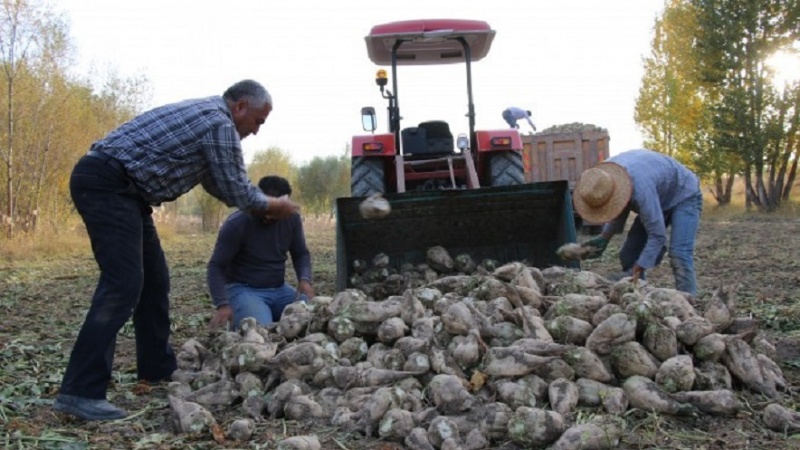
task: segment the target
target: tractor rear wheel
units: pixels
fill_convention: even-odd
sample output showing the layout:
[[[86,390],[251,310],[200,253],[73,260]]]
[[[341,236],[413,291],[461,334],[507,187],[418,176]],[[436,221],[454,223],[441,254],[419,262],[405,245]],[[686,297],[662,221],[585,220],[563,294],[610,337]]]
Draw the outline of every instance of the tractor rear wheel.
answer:
[[[377,157],[356,157],[352,159],[351,168],[351,196],[358,197],[368,196],[374,193],[384,193],[385,189],[384,174],[384,163],[383,158]]]
[[[525,184],[524,173],[524,167],[521,153],[516,151],[504,151],[500,152],[494,152],[489,156],[490,186],[504,186]]]

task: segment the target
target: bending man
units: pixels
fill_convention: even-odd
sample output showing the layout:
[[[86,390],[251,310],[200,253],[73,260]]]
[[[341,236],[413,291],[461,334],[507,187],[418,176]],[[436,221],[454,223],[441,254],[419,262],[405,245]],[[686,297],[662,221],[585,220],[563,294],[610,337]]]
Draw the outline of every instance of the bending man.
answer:
[[[534,124],[531,119],[531,111],[515,107],[509,107],[502,112],[502,116],[504,120],[508,123],[510,127],[515,129],[519,129],[519,124],[516,122],[519,120],[525,119],[531,127],[533,131],[537,130]]]
[[[248,182],[240,140],[256,134],[272,110],[272,98],[263,86],[253,80],[244,80],[228,88],[223,95],[184,101],[155,108],[136,117],[93,144],[89,152],[78,161],[71,174],[70,187],[72,199],[85,224],[100,272],[99,281],[70,357],[54,409],[87,420],[111,420],[126,417],[126,412],[107,401],[106,397],[111,375],[117,333],[132,316],[135,333],[138,379],[151,382],[168,381],[176,367],[176,358],[170,343],[169,292],[170,288],[169,271],[152,216],[152,206],[174,200],[200,183],[213,196],[256,217],[282,219],[296,213],[298,206],[287,198],[270,197]]]
[[[600,235],[583,244],[597,249],[589,257],[600,257],[613,235],[622,232],[631,211],[638,214],[632,224],[619,255],[623,271],[628,275],[644,276],[645,270],[653,268],[660,263],[667,249],[675,279],[676,289],[695,295],[697,291],[693,254],[703,203],[699,179],[694,173],[669,156],[648,150],[631,150],[612,157],[582,174],[574,190],[573,200],[576,211],[585,221],[604,224]],[[671,228],[668,241],[666,228]]]

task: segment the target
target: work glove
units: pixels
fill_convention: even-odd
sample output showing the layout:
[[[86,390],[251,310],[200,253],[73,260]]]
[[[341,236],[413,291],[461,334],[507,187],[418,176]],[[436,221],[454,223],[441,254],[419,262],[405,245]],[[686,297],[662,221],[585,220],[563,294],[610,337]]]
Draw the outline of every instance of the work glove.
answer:
[[[592,248],[593,250],[585,255],[585,259],[593,259],[598,258],[602,255],[606,248],[609,242],[609,240],[605,238],[601,235],[599,235],[580,245],[583,247],[588,248]]]

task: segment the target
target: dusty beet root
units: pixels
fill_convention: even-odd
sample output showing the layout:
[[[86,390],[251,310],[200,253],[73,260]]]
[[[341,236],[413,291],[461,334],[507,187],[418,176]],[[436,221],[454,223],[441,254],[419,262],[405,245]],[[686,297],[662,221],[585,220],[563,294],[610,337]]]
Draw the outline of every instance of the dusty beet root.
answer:
[[[382,418],[378,427],[378,434],[380,438],[397,441],[403,441],[409,434],[414,427],[414,421],[411,412],[402,409],[394,408],[386,412]]]
[[[249,441],[255,429],[255,422],[251,419],[236,419],[228,427],[228,433],[231,438],[237,441]]]
[[[484,436],[491,440],[506,438],[508,431],[508,422],[513,413],[513,411],[506,403],[494,402],[479,407],[475,412],[475,417],[477,417],[478,426]]]
[[[454,263],[453,259],[447,250],[441,246],[435,246],[428,249],[426,253],[427,263],[435,270],[441,273],[449,273],[453,271],[454,267]]]
[[[691,346],[695,345],[701,338],[714,332],[714,325],[705,318],[698,316],[694,316],[686,319],[679,325],[676,331],[676,336],[679,341],[686,345]]]
[[[406,361],[403,366],[402,370],[406,372],[417,374],[424,374],[429,372],[430,368],[430,361],[426,353],[416,352],[409,355]]]
[[[762,415],[762,420],[767,427],[772,430],[787,433],[800,431],[800,413],[788,409],[776,403],[773,403],[764,408]]]
[[[445,416],[438,416],[431,421],[427,433],[429,442],[438,448],[442,448],[443,443],[448,440],[458,440],[460,436],[460,431],[454,421]]]
[[[333,317],[328,323],[327,330],[329,335],[335,339],[336,341],[341,343],[353,337],[355,333],[355,328],[352,321],[346,317]]]
[[[659,368],[655,376],[655,380],[666,392],[673,393],[680,391],[688,391],[692,389],[696,377],[691,355],[678,355],[663,362]]]
[[[374,193],[368,197],[359,204],[359,211],[362,217],[366,219],[380,219],[386,217],[391,211],[390,203],[379,193]]]
[[[277,450],[321,450],[321,445],[316,435],[309,435],[307,436],[298,436],[290,437],[277,443]]]
[[[658,362],[642,345],[635,341],[631,341],[614,347],[611,354],[611,362],[615,370],[621,377],[626,378],[635,375],[639,375],[652,378],[657,374],[659,366]]]
[[[723,416],[734,416],[741,408],[741,404],[732,391],[728,390],[717,390],[713,391],[694,391],[678,392],[674,394],[674,398],[679,402],[688,403],[694,406],[701,411],[708,414]]]
[[[276,418],[283,417],[285,404],[293,397],[302,394],[303,390],[295,380],[289,380],[277,386],[273,391],[270,397],[270,400],[267,405],[267,408],[270,418],[274,419]]]
[[[465,335],[476,326],[473,316],[468,306],[461,302],[457,302],[450,305],[442,315],[442,323],[446,332],[456,335]]]
[[[636,330],[636,322],[623,313],[620,313],[612,315],[598,325],[586,340],[586,347],[600,355],[605,355],[609,354],[614,346],[635,340]]]
[[[609,303],[604,296],[600,295],[570,294],[566,294],[560,298],[550,306],[544,316],[547,321],[562,316],[570,316],[587,322],[591,322],[595,314],[603,307]]]
[[[465,369],[473,367],[479,363],[482,357],[482,346],[485,346],[477,330],[473,329],[465,336],[455,336],[450,345],[452,357],[459,367]]]
[[[214,406],[219,405],[226,406],[230,405],[239,398],[240,393],[235,382],[228,380],[220,380],[193,391],[185,396],[184,400],[201,404],[207,406]]]
[[[548,396],[551,408],[563,416],[573,411],[578,404],[579,396],[579,391],[577,385],[571,381],[563,378],[559,378],[551,382],[548,388]]]
[[[549,362],[559,358],[551,357],[542,357],[526,353],[522,348],[516,347],[491,347],[485,356],[483,363],[483,372],[490,376],[505,377],[522,376],[541,368]]]
[[[269,367],[278,370],[282,375],[284,379],[300,379],[312,376],[324,367],[334,364],[333,358],[325,348],[311,342],[304,342],[286,348],[275,355],[269,362]]]
[[[586,256],[597,250],[593,247],[589,246],[583,246],[579,244],[575,243],[568,243],[563,245],[557,249],[556,253],[561,259],[566,260],[582,260],[586,258]]]
[[[660,321],[655,321],[647,324],[642,337],[642,344],[648,351],[660,361],[664,361],[678,354],[678,343],[675,330],[664,324]]]
[[[694,411],[694,407],[690,404],[677,402],[670,394],[665,392],[654,382],[648,378],[636,375],[628,378],[623,384],[623,388],[631,406],[646,411],[654,412],[662,414],[675,415],[686,415],[690,414]]]
[[[579,345],[583,345],[590,334],[594,331],[594,327],[589,322],[570,316],[561,316],[545,322],[548,331],[555,341],[561,343]]]
[[[405,335],[409,329],[405,322],[399,317],[392,317],[384,321],[378,326],[377,333],[377,337],[380,342],[390,345]]]
[[[406,436],[404,440],[404,444],[408,449],[413,450],[435,450],[435,447],[429,442],[428,438],[428,434],[425,429],[420,427],[416,427]]]
[[[692,348],[692,352],[697,359],[704,361],[710,361],[715,362],[719,360],[725,350],[726,344],[726,340],[724,335],[717,333],[711,333],[699,339],[696,344]]]
[[[514,443],[530,448],[545,446],[556,440],[565,431],[565,425],[563,417],[559,413],[538,408],[520,407],[513,414],[509,420],[508,425],[508,435]]]
[[[521,382],[503,381],[495,384],[497,399],[501,402],[507,405],[513,410],[521,406],[535,407],[537,403],[537,399],[534,391],[528,386]]]
[[[310,418],[320,418],[329,417],[331,414],[322,407],[322,406],[309,396],[305,395],[297,395],[288,399],[284,406],[284,416],[290,420],[302,420]]]
[[[576,376],[580,377],[587,378],[601,382],[608,382],[612,381],[614,377],[599,357],[592,351],[584,347],[576,347],[565,352],[563,359],[574,369]]]
[[[735,295],[739,285],[738,284],[723,285],[718,288],[714,293],[711,298],[705,306],[703,317],[713,324],[715,330],[721,332],[726,330],[731,324],[735,315]]]
[[[268,368],[278,349],[278,344],[274,342],[265,343],[247,342],[242,341],[222,350],[222,363],[234,373],[242,371],[259,372]]]
[[[498,279],[503,281],[510,282],[516,278],[526,267],[523,263],[519,262],[510,262],[494,269],[492,275]]]
[[[590,322],[596,327],[606,319],[614,314],[620,313],[624,313],[624,309],[618,304],[612,303],[608,303],[601,307],[592,317]]]
[[[579,405],[586,406],[599,406],[601,403],[601,397],[610,386],[600,382],[587,378],[579,378],[574,382],[578,388],[578,393]]]
[[[779,366],[771,359],[767,356],[762,354],[756,354],[756,357],[759,362],[766,383],[770,385],[774,385],[778,388],[784,390],[788,389],[787,383]]]
[[[720,363],[709,361],[702,361],[699,365],[695,366],[695,384],[693,389],[698,390],[709,390],[732,389],[732,378],[730,373],[726,367]]]
[[[218,424],[212,414],[202,406],[197,403],[189,402],[175,396],[169,394],[168,398],[176,425],[181,432],[189,434],[195,434],[207,431]]]
[[[235,376],[236,387],[236,391],[243,397],[259,396],[264,394],[264,388],[263,381],[255,374],[248,372],[241,372]]]
[[[472,407],[475,400],[465,387],[462,380],[455,376],[443,374],[440,374],[433,377],[427,388],[434,405],[446,414],[453,414],[462,412]]]
[[[741,339],[737,338],[729,341],[723,354],[721,360],[728,369],[733,377],[741,381],[744,385],[753,390],[773,398],[779,397],[774,379],[768,378],[765,379],[764,374],[761,369],[761,364],[748,344]]]
[[[756,335],[750,343],[751,347],[756,353],[765,355],[769,358],[774,360],[777,355],[777,350],[775,346],[765,337],[761,335]]]
[[[619,445],[622,435],[626,427],[623,419],[616,417],[611,417],[599,416],[586,423],[573,425],[564,432],[555,443],[554,443],[547,449],[552,450],[598,450],[611,449],[615,448]]]
[[[645,296],[646,299],[654,301],[662,310],[664,317],[671,316],[678,317],[682,322],[691,317],[699,316],[694,307],[687,298],[688,294],[674,289],[662,288],[652,288]]]

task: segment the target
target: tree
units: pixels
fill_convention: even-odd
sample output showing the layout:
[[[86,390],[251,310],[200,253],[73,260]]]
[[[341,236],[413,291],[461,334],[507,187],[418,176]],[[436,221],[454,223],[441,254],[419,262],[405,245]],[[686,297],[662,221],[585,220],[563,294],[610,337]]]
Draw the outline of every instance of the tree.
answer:
[[[785,141],[783,154],[780,163],[779,174],[787,173],[787,178],[784,184],[784,188],[781,194],[781,201],[785,202],[789,200],[789,196],[797,174],[798,164],[798,160],[800,160],[800,83],[796,82],[791,90],[787,85],[781,104],[781,118],[777,122],[783,124],[783,118],[787,118],[788,130]],[[775,146],[780,147],[781,142],[777,141]],[[783,183],[782,178],[779,182]],[[790,108],[793,112],[789,112]]]
[[[3,0],[0,10],[0,76],[5,88],[0,90],[0,155],[4,170],[0,172],[0,203],[5,221],[7,239],[22,231],[34,231],[47,216],[57,231],[71,208],[68,185],[71,166],[89,147],[92,142],[134,115],[143,104],[149,88],[145,77],[125,78],[110,75],[99,89],[68,74],[72,64],[68,28],[62,19],[34,0]]]
[[[645,138],[645,146],[676,158],[689,165],[696,154],[697,145],[696,138],[699,130],[706,125],[700,89],[694,71],[692,48],[693,38],[697,25],[693,8],[686,0],[669,0],[661,17],[656,20],[650,56],[644,59],[644,74],[635,109],[634,119],[644,132]]]
[[[788,162],[797,156],[796,128],[792,127],[796,111],[798,89],[788,89],[780,94],[770,80],[772,75],[766,61],[774,52],[788,47],[800,39],[800,17],[798,0],[691,0],[697,10],[699,27],[696,46],[697,64],[704,81],[714,86],[709,90],[719,95],[710,95],[707,102],[713,122],[712,136],[714,147],[741,160],[746,192],[746,203],[765,211],[772,211],[778,208],[782,200],[788,197],[791,184],[786,184],[786,179],[793,179],[797,166]]]
[[[228,210],[225,204],[217,199],[200,187],[196,187],[192,191],[199,207],[202,223],[202,231],[209,232],[218,230]]]
[[[0,155],[5,163],[6,181],[6,213],[7,237],[12,238],[14,233],[15,211],[14,168],[15,146],[15,115],[17,107],[14,102],[15,84],[28,65],[29,59],[36,58],[41,52],[39,36],[44,32],[42,24],[48,17],[42,15],[41,10],[36,8],[29,2],[25,0],[3,0],[0,24],[0,49],[2,61],[2,77],[5,84],[6,101],[4,110],[5,114],[4,123],[5,132],[4,147],[0,147]]]
[[[317,214],[330,214],[333,210],[336,198],[350,195],[350,158],[345,155],[340,157],[332,156],[323,158],[315,157],[306,165],[299,168],[298,179],[298,185],[300,193],[300,199],[304,209]]]
[[[264,176],[269,175],[275,175],[285,177],[294,187],[297,176],[297,168],[293,162],[290,154],[286,151],[278,147],[273,146],[263,151],[256,152],[252,161],[248,166],[248,175],[251,181],[255,184]]]
[[[740,160],[716,144],[713,138],[713,116],[708,106],[710,101],[719,96],[712,83],[707,83],[701,76],[695,48],[700,28],[695,7],[689,0],[669,0],[662,14],[656,21],[650,55],[644,59],[644,74],[635,109],[634,119],[643,131],[646,147],[674,157],[697,172],[701,178],[710,180],[711,191],[719,205],[730,203],[734,179],[738,169]]]

